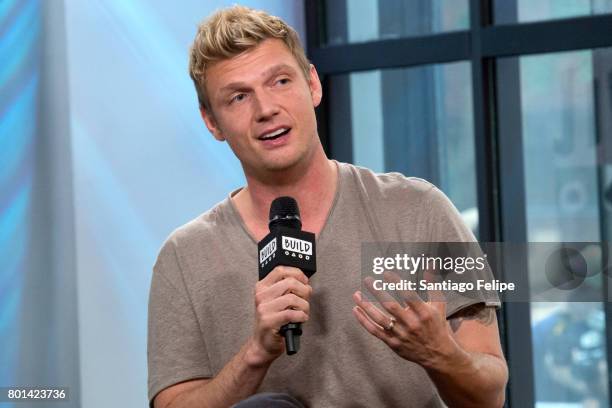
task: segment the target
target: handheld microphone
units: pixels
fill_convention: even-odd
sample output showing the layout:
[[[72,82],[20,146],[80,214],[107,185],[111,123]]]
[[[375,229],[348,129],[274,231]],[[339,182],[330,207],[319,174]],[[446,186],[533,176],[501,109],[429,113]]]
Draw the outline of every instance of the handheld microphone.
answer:
[[[271,204],[269,216],[269,225],[270,233],[258,243],[259,263],[259,280],[265,278],[269,272],[279,265],[296,267],[301,269],[309,279],[316,271],[315,234],[300,230],[302,226],[297,201],[291,197],[277,197]],[[293,356],[299,349],[299,340],[302,333],[301,323],[289,323],[281,326],[280,333],[285,338],[286,353]]]

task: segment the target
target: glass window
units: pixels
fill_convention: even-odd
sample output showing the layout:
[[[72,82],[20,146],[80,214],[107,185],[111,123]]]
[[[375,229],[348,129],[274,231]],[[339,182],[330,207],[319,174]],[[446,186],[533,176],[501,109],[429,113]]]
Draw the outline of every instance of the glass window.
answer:
[[[558,19],[578,17],[601,14],[612,13],[612,0],[539,0],[535,1],[531,0],[496,0],[495,7],[495,22],[501,24],[531,22]]]
[[[469,28],[469,7],[468,0],[340,0],[325,2],[326,22],[326,44],[332,45],[417,36],[449,31],[462,30]]]
[[[398,171],[406,175],[424,178],[439,186],[450,198],[457,207],[468,225],[476,234],[478,222],[472,101],[471,67],[468,61],[408,68],[371,71],[332,76],[330,83],[330,107],[331,155],[336,158],[368,167],[376,171]]]
[[[513,72],[518,75],[520,85],[516,100],[500,100],[500,110],[520,108],[520,124],[516,131],[522,137],[527,241],[557,242],[610,241],[610,207],[601,204],[612,189],[609,143],[612,136],[612,49],[602,49],[538,55],[498,60],[498,81],[508,81]],[[605,316],[601,302],[573,302],[571,292],[566,303],[532,302],[531,309],[536,406],[541,407],[557,406],[588,407],[608,407],[608,375],[606,355]],[[589,298],[596,299],[601,295],[601,276],[588,277],[581,289],[597,294]],[[529,281],[534,282],[542,278],[537,271],[530,269]]]

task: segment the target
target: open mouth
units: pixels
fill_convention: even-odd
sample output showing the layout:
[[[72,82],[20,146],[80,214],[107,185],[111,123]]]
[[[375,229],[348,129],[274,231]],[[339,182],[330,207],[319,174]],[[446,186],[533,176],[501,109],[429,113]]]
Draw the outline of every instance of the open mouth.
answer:
[[[292,128],[282,128],[275,131],[265,135],[259,137],[259,140],[268,141],[277,139],[287,134],[291,129]]]

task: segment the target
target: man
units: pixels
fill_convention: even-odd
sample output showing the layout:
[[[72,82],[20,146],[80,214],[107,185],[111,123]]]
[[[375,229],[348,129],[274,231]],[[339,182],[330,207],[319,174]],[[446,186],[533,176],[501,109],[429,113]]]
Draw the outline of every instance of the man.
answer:
[[[227,142],[243,166],[247,184],[211,210],[174,232],[163,246],[154,269],[149,308],[149,397],[156,407],[201,407],[256,406],[371,407],[393,406],[420,407],[455,406],[502,407],[508,372],[500,346],[494,308],[455,297],[446,303],[409,299],[405,308],[394,302],[383,302],[381,308],[361,298],[360,242],[373,241],[457,241],[474,240],[444,194],[427,182],[395,174],[377,175],[368,170],[328,160],[319,141],[314,110],[323,96],[315,67],[309,64],[295,32],[279,19],[259,11],[236,6],[218,12],[200,26],[191,51],[190,72],[196,86],[203,120],[215,139]],[[298,268],[278,267],[258,283],[256,243],[268,233],[268,213],[271,201],[278,196],[292,196],[299,202],[304,230],[317,234],[317,273],[309,280]],[[279,327],[289,322],[304,322],[300,353],[286,357]],[[263,391],[283,393],[254,395]]]

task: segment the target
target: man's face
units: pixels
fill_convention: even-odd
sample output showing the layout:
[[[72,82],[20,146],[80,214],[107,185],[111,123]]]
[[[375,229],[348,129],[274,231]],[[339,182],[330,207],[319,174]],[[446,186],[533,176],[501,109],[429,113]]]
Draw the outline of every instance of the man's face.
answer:
[[[283,42],[277,39],[267,39],[254,48],[235,57],[217,63],[208,69],[206,86],[213,114],[203,111],[202,115],[209,129],[218,140],[226,140],[242,164],[246,172],[251,174],[288,169],[303,161],[308,160],[319,142],[317,134],[314,109],[321,101],[321,86],[315,69],[311,66],[309,78],[307,82],[296,60]]]

